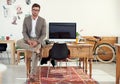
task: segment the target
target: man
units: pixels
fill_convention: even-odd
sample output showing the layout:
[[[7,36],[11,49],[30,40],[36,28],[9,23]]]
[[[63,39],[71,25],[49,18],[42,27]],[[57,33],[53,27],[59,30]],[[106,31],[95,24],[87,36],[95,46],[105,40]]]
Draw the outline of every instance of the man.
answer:
[[[39,16],[38,15],[40,11],[40,5],[35,3],[35,4],[32,5],[32,15],[31,15],[27,17],[25,17],[23,24],[23,28],[22,32],[23,36],[23,39],[17,41],[17,46],[21,47],[22,48],[32,51],[32,58],[31,56],[32,61],[32,65],[30,74],[29,78],[30,76],[30,79],[34,80],[34,77],[36,74],[37,65],[39,60],[40,51],[41,45],[46,35],[46,24],[45,19]]]

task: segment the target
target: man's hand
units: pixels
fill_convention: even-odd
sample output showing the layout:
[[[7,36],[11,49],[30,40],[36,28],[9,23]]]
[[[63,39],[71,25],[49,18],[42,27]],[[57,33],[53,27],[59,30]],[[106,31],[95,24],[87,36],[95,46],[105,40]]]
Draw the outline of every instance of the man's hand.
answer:
[[[33,47],[37,46],[38,42],[34,40],[27,40],[27,43],[32,47]]]
[[[38,44],[38,42],[34,40],[32,42],[32,47],[36,47]]]

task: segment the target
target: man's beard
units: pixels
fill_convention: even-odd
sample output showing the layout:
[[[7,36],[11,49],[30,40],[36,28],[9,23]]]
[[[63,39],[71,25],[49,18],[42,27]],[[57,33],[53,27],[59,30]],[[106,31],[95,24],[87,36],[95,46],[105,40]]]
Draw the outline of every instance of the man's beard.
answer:
[[[37,17],[39,15],[37,14],[33,14],[34,17]]]

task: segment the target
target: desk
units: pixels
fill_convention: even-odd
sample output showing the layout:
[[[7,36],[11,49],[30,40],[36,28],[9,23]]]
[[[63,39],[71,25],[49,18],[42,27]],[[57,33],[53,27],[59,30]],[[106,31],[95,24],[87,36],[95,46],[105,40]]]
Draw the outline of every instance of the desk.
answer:
[[[11,52],[11,64],[15,64],[15,41],[13,40],[0,40],[0,43],[5,43],[10,44]]]
[[[84,58],[85,64],[85,69],[84,70],[87,74],[87,69],[88,65],[87,65],[89,61],[89,69],[90,75],[89,73],[91,79],[92,73],[92,61],[93,57],[92,52],[92,45],[90,44],[67,44],[68,47],[70,51],[70,58]],[[52,47],[52,45],[45,45],[42,49],[42,53],[41,51],[42,57],[48,57],[49,53],[49,51]],[[30,66],[31,68],[30,63],[31,56],[29,52],[28,51],[29,56],[28,54],[26,58],[25,56],[26,60],[27,74],[28,75],[30,71]]]
[[[120,78],[120,44],[115,44],[116,48],[116,84],[120,84],[119,82]]]

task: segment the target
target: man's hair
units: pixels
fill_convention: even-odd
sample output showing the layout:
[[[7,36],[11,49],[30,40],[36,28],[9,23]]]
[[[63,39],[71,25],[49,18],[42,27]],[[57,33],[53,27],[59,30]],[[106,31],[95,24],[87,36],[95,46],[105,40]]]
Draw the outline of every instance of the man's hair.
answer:
[[[35,2],[32,6],[32,8],[35,7],[39,7],[40,10],[40,5],[36,3]]]

